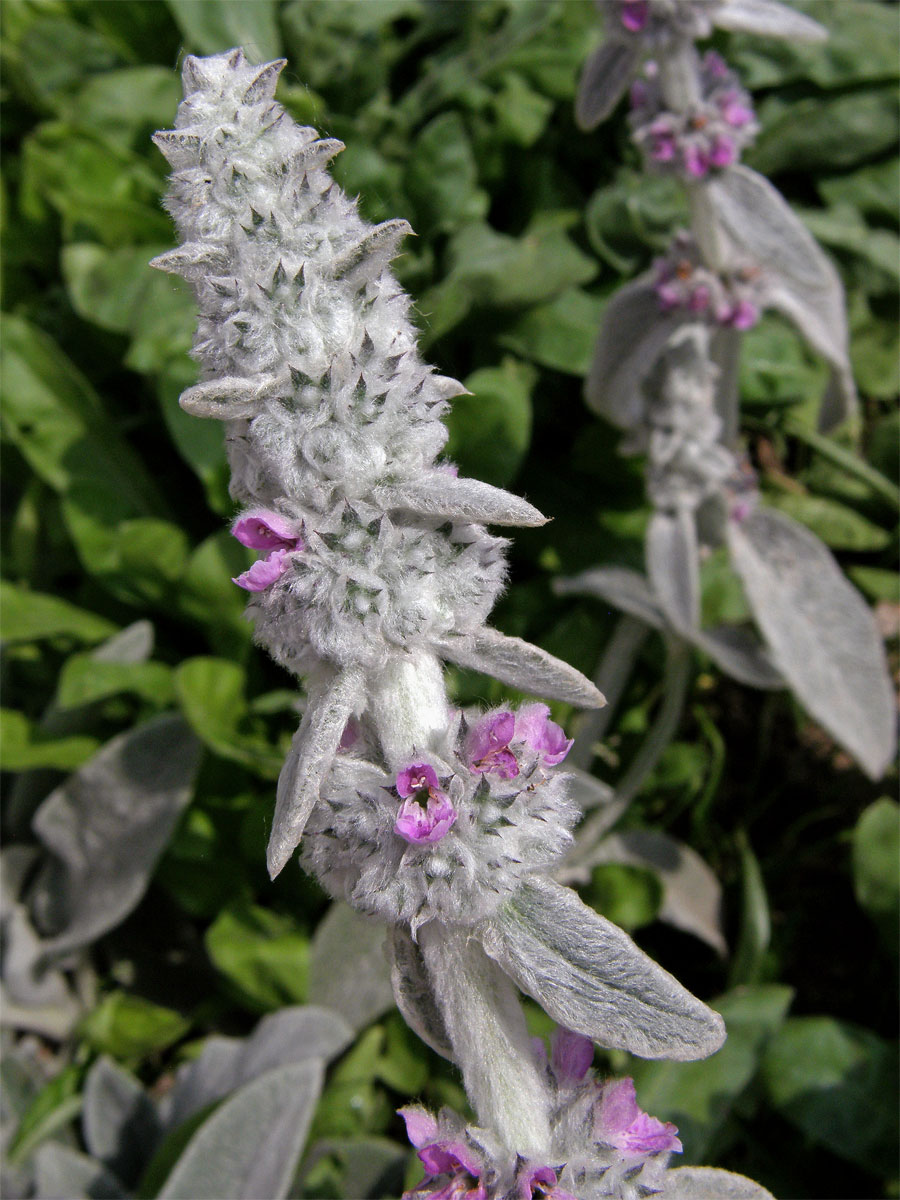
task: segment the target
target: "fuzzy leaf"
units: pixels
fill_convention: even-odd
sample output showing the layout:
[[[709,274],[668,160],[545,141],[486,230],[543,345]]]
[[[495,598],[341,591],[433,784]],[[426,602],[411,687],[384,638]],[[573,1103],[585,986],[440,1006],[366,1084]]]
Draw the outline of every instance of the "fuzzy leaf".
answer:
[[[279,1200],[287,1196],[322,1084],[322,1066],[317,1060],[290,1064],[267,1072],[242,1088],[219,1108],[196,1132],[159,1193],[160,1200],[176,1200],[189,1196],[194,1200],[253,1200],[262,1197]]]
[[[537,879],[526,885],[485,926],[482,935],[487,952],[498,961],[522,989],[539,1003],[557,1022],[608,1047],[627,1049],[641,1057],[686,1060],[707,1057],[720,1047],[725,1037],[723,1020],[641,951],[626,934],[582,903],[574,892],[550,881]]]
[[[757,636],[748,630],[741,627],[723,625],[712,629],[695,633],[692,640],[696,646],[707,653],[719,667],[733,678],[746,685],[766,690],[784,688],[785,679],[772,661],[768,652]]]
[[[449,1038],[419,946],[402,927],[396,926],[389,932],[388,945],[391,961],[391,983],[398,1008],[411,1029],[435,1052],[453,1061],[453,1053]]]
[[[771,650],[773,660],[806,708],[857,760],[870,778],[880,778],[895,753],[895,716],[893,695],[883,644],[873,617],[861,596],[845,578],[830,553],[814,535],[779,512],[761,508],[739,523],[730,521],[728,533],[732,560],[740,575],[755,616]]]
[[[34,818],[34,831],[57,859],[42,882],[46,905],[48,892],[63,917],[62,929],[45,943],[45,954],[55,956],[90,942],[120,922],[138,903],[178,818],[191,797],[193,780],[200,761],[200,746],[180,717],[164,715],[110,740],[97,755],[44,801]]]
[[[385,930],[381,924],[357,912],[342,902],[335,902],[317,927],[311,946],[309,1000],[338,1014],[355,1030],[361,1030],[392,1007],[393,997],[389,970],[384,948]]]
[[[677,631],[685,636],[693,637],[699,626],[700,612],[700,581],[698,545],[694,512],[687,508],[682,508],[673,513],[656,511],[651,519],[646,540],[647,571],[655,595],[666,616]]]
[[[580,79],[576,100],[576,122],[583,131],[590,131],[610,114],[625,92],[639,62],[639,50],[636,39],[630,42],[610,38],[595,50],[585,65]]]
[[[762,268],[767,278],[767,303],[787,315],[811,347],[827,361],[835,373],[821,425],[828,427],[855,411],[856,397],[849,360],[848,335],[843,290],[837,271],[784,198],[763,176],[740,164],[719,175],[709,186],[710,196],[718,219],[735,245]]]
[[[192,416],[231,420],[254,416],[259,409],[261,397],[269,391],[275,381],[271,377],[258,380],[235,377],[224,377],[190,387],[181,394],[179,401],[181,408]]]
[[[566,579],[559,579],[554,582],[554,590],[561,595],[583,595],[594,596],[615,606],[624,612],[644,622],[653,628],[662,629],[664,625],[663,617],[645,578],[637,572],[621,567],[592,568],[577,576]]]
[[[604,706],[605,700],[593,684],[579,671],[537,647],[515,637],[509,637],[489,628],[485,628],[472,635],[443,639],[436,644],[437,651],[449,661],[489,674],[504,683],[530,693],[567,702],[582,707],[596,708]]]
[[[99,1162],[56,1141],[51,1141],[40,1147],[34,1157],[35,1194],[43,1200],[73,1200],[77,1197],[84,1197],[93,1200],[118,1200],[127,1193],[123,1183]]]
[[[651,370],[669,339],[687,318],[677,310],[671,313],[662,313],[651,275],[644,275],[620,289],[607,305],[585,388],[587,406],[623,430],[642,423],[644,402],[640,384]]]
[[[149,1159],[160,1134],[161,1126],[154,1106],[137,1080],[107,1057],[101,1057],[94,1064],[86,1077],[83,1101],[82,1126],[86,1145],[91,1154],[102,1162],[128,1185],[137,1180],[142,1167]]]
[[[829,31],[817,22],[777,0],[728,0],[715,8],[714,22],[721,29],[783,39],[792,42],[820,42],[827,39]]]
[[[546,524],[548,519],[524,499],[477,479],[455,477],[446,473],[435,472],[422,480],[381,489],[376,494],[377,502],[386,508],[405,508],[421,514],[474,523],[536,527]]]
[[[361,673],[354,669],[333,676],[329,683],[311,693],[307,708],[278,781],[276,806],[267,853],[267,862],[270,875],[273,879],[282,869],[299,843],[306,823],[314,805],[317,801],[322,780],[330,767],[348,719],[360,707],[364,694],[364,681]]]
[[[667,1170],[665,1184],[659,1200],[775,1200],[770,1192],[755,1182],[745,1177],[719,1168],[701,1167],[682,1167]]]

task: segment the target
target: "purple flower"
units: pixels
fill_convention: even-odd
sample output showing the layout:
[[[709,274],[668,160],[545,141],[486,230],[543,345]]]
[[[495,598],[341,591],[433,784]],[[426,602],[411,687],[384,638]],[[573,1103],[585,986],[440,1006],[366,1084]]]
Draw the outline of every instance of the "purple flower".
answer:
[[[406,1123],[407,1135],[426,1171],[426,1181],[445,1174],[451,1177],[447,1185],[429,1193],[431,1200],[487,1200],[487,1191],[481,1180],[483,1165],[473,1151],[463,1141],[440,1138],[439,1122],[425,1110],[414,1104],[397,1110]],[[403,1200],[415,1194],[406,1192]],[[421,1195],[421,1188],[417,1188],[415,1193]]]
[[[729,323],[738,330],[744,331],[754,326],[759,318],[759,309],[752,302],[745,300],[739,300],[731,314]]]
[[[524,1165],[517,1177],[517,1195],[520,1200],[535,1200],[539,1197],[549,1200],[578,1200],[575,1196],[557,1186],[557,1172],[548,1166],[532,1166]]]
[[[734,142],[730,137],[719,135],[715,139],[709,152],[709,161],[711,165],[721,168],[729,166],[737,161],[737,150]]]
[[[609,1081],[602,1087],[595,1109],[594,1125],[597,1138],[613,1146],[628,1158],[670,1151],[682,1151],[682,1145],[677,1136],[677,1128],[671,1123],[664,1123],[642,1111],[637,1104],[634,1083],[630,1077],[617,1081]]]
[[[540,703],[531,703],[520,708],[515,720],[515,739],[522,741],[533,750],[539,753],[545,766],[554,766],[562,762],[568,753],[573,743],[573,739],[567,739],[562,728],[550,719],[550,711],[547,705]]]
[[[465,756],[470,769],[475,772],[496,774],[507,780],[515,778],[519,773],[518,762],[508,746],[516,732],[516,719],[511,712],[504,711],[485,716],[470,729],[465,744]]]
[[[231,533],[245,546],[255,549],[266,549],[269,553],[232,581],[239,586],[251,592],[260,592],[269,587],[287,571],[289,566],[288,555],[305,548],[296,522],[268,510],[257,510],[238,518],[232,527]]]
[[[586,1076],[592,1064],[594,1055],[594,1047],[591,1040],[564,1027],[557,1027],[551,1038],[551,1064],[558,1083],[562,1086],[572,1086],[582,1081]]]
[[[436,843],[447,834],[457,818],[457,813],[446,794],[440,789],[437,775],[433,767],[428,764],[413,764],[401,771],[397,777],[396,788],[399,795],[404,801],[400,808],[394,827],[395,832],[406,841],[416,845]]]
[[[648,23],[650,13],[649,0],[620,0],[621,6],[620,19],[623,27],[630,32],[635,33],[642,31]]]

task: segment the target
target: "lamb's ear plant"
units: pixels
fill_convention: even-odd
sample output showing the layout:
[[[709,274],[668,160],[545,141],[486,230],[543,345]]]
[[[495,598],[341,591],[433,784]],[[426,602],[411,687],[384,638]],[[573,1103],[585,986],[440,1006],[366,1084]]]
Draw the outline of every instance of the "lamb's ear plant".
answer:
[[[443,662],[477,668],[518,689],[582,706],[602,705],[600,693],[578,671],[537,648],[484,624],[504,579],[503,542],[484,526],[539,525],[545,518],[521,498],[458,474],[440,455],[447,436],[441,417],[462,385],[433,373],[418,355],[407,299],[388,268],[410,226],[401,220],[368,226],[325,169],[342,144],[294,125],[273,98],[282,60],[254,68],[238,51],[184,63],[185,96],[173,129],[154,139],[173,167],[168,201],[182,244],[153,263],[190,281],[200,310],[195,353],[202,379],[180,397],[187,412],[224,421],[238,512],[232,533],[261,557],[233,582],[251,593],[257,641],[306,684],[307,708],[279,781],[269,852],[270,873],[278,874],[302,840],[302,862],[332,894],[387,923],[396,1001],[411,1027],[460,1068],[478,1125],[412,1108],[404,1116],[428,1176],[415,1196],[630,1198],[661,1190],[668,1196],[707,1195],[717,1178],[666,1172],[676,1132],[638,1111],[630,1081],[600,1085],[588,1075],[592,1041],[652,1058],[693,1059],[713,1053],[725,1038],[721,1019],[549,873],[568,846],[579,812],[561,764],[572,744],[541,701],[479,713],[455,711],[445,689]],[[566,1030],[550,1066],[528,1037],[517,988],[531,996]],[[734,1195],[763,1196],[762,1188],[726,1177]]]
[[[869,608],[814,533],[766,505],[739,444],[738,368],[743,335],[767,308],[786,316],[830,369],[830,381],[820,408],[820,425],[826,430],[854,416],[856,405],[842,287],[834,267],[785,199],[766,179],[738,161],[757,129],[751,98],[717,52],[699,53],[695,43],[718,28],[802,41],[822,40],[827,33],[817,22],[773,0],[603,0],[606,38],[584,67],[576,105],[577,122],[588,131],[605,118],[630,88],[630,129],[649,171],[676,176],[689,200],[690,229],[676,232],[668,251],[644,274],[621,289],[607,305],[585,391],[588,405],[626,433],[623,452],[645,454],[652,513],[646,540],[646,574],[600,567],[559,583],[559,591],[599,596],[630,614],[597,678],[612,692],[620,692],[633,658],[635,623],[661,631],[669,646],[667,691],[685,695],[691,646],[698,647],[735,680],[758,688],[790,687],[803,705],[873,780],[880,778],[894,756],[896,715],[883,642]],[[743,626],[702,627],[699,568],[704,555],[725,546],[759,632]],[[670,705],[648,739],[638,773],[630,772],[627,802],[675,730],[678,704]],[[593,744],[603,727],[602,720],[586,723],[583,740]]]

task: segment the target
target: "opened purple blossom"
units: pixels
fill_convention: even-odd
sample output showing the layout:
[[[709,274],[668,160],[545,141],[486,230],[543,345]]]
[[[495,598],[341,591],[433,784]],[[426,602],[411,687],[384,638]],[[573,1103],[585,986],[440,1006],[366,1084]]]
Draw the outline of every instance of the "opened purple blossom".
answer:
[[[516,732],[516,718],[510,711],[486,715],[470,729],[466,742],[465,749],[466,758],[471,770],[483,773],[494,773],[507,780],[514,778],[519,774],[519,766],[514,754],[508,748]]]
[[[232,527],[231,533],[244,545],[253,549],[266,549],[269,553],[232,581],[239,586],[251,592],[260,592],[269,587],[287,571],[289,565],[287,558],[288,554],[305,549],[296,523],[274,512],[267,510],[258,510],[238,518]]]
[[[555,766],[564,760],[573,744],[573,739],[567,739],[562,728],[550,719],[550,710],[547,705],[537,702],[526,705],[519,709],[515,722],[515,739],[522,741],[533,750],[539,753],[545,766]]]
[[[457,818],[457,813],[446,794],[440,789],[437,774],[430,764],[412,764],[397,775],[397,792],[404,801],[400,808],[394,827],[395,832],[406,841],[416,845],[436,843],[447,834]]]
[[[447,1184],[429,1193],[431,1200],[487,1200],[487,1191],[480,1179],[483,1164],[471,1149],[461,1141],[440,1138],[438,1121],[420,1106],[410,1105],[398,1110],[406,1125],[407,1135],[426,1171],[426,1181],[446,1174],[451,1177]],[[417,1193],[421,1195],[421,1188],[416,1188]],[[412,1194],[407,1192],[404,1197]]]
[[[604,1142],[613,1146],[626,1156],[633,1157],[672,1151],[682,1152],[682,1145],[677,1136],[678,1130],[674,1124],[661,1121],[643,1112],[637,1104],[634,1082],[630,1077],[617,1081],[610,1081],[602,1087],[595,1109],[595,1134]]]
[[[520,1171],[517,1178],[517,1194],[518,1200],[537,1200],[542,1197],[546,1200],[579,1200],[575,1196],[557,1186],[557,1172],[548,1166],[524,1166]]]
[[[622,26],[631,33],[637,33],[642,31],[648,23],[650,14],[649,0],[620,0],[621,9],[620,18]]]
[[[550,1061],[558,1083],[561,1087],[569,1087],[581,1082],[586,1076],[592,1064],[594,1055],[594,1048],[592,1040],[563,1027],[558,1027],[551,1037],[551,1046]]]
[[[689,235],[679,234],[675,238],[668,253],[655,261],[656,278],[655,289],[662,311],[667,312],[680,307],[694,314],[703,314],[718,324],[745,331],[757,323],[764,304],[766,292],[766,282],[762,272],[754,264],[742,264],[724,272],[714,272],[703,264],[698,250]]]

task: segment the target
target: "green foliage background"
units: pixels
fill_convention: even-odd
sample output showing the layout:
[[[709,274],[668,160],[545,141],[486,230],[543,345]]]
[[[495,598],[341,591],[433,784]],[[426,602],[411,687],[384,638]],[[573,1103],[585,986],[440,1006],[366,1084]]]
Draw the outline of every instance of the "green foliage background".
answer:
[[[591,673],[616,617],[596,602],[555,598],[551,579],[603,562],[641,568],[647,516],[640,462],[617,456],[617,433],[584,410],[580,388],[606,298],[661,251],[684,210],[677,186],[641,175],[621,114],[589,137],[575,131],[571,111],[578,71],[600,31],[593,5],[577,0],[5,0],[3,19],[3,767],[12,774],[3,822],[7,843],[32,843],[31,816],[49,790],[115,735],[173,708],[182,714],[206,748],[196,789],[135,912],[91,948],[80,1022],[61,1044],[49,1038],[56,1079],[23,1103],[35,1144],[71,1119],[85,1064],[104,1051],[156,1086],[212,1032],[246,1033],[260,1015],[307,998],[310,941],[328,900],[295,869],[269,884],[262,864],[276,777],[297,720],[291,682],[252,645],[241,593],[230,581],[249,561],[226,531],[231,510],[220,426],[184,416],[176,397],[192,380],[193,303],[181,282],[145,266],[174,239],[160,201],[167,169],[148,137],[173,122],[182,52],[214,53],[242,43],[251,59],[288,58],[278,97],[295,119],[347,143],[333,171],[371,221],[405,216],[417,230],[395,267],[413,298],[427,356],[473,391],[453,405],[449,451],[463,471],[524,494],[555,521],[515,537],[510,586],[495,621]],[[705,1064],[637,1064],[611,1055],[609,1069],[634,1071],[643,1107],[680,1125],[688,1161],[719,1163],[752,1175],[783,1197],[898,1195],[895,1152],[896,806],[811,724],[786,693],[765,696],[737,688],[698,662],[684,725],[640,795],[628,824],[665,829],[701,852],[724,884],[729,961],[658,922],[659,888],[644,871],[600,868],[585,895],[704,998],[719,995],[731,1034],[725,1050]],[[884,620],[897,661],[898,195],[896,7],[871,0],[817,0],[803,5],[833,32],[824,48],[721,36],[721,48],[755,92],[763,131],[747,161],[774,179],[837,261],[847,285],[854,367],[863,399],[861,422],[825,440],[814,431],[824,372],[786,325],[769,316],[746,337],[742,378],[745,434],[768,500],[808,525],[830,546]],[[403,1139],[394,1109],[410,1097],[462,1104],[454,1074],[390,1016],[368,1029],[331,1072],[312,1137]],[[612,782],[638,742],[658,697],[661,644],[649,640],[597,770]],[[715,555],[705,566],[704,611],[709,620],[740,618],[744,598]],[[153,652],[137,662],[105,661],[95,648],[140,618],[153,622]],[[306,1196],[345,1195],[348,1159],[331,1155],[306,1180]],[[453,682],[460,702],[503,697],[501,685],[458,671]]]

